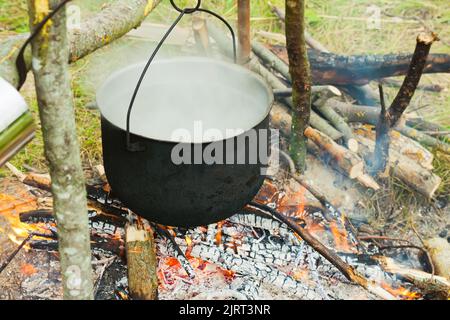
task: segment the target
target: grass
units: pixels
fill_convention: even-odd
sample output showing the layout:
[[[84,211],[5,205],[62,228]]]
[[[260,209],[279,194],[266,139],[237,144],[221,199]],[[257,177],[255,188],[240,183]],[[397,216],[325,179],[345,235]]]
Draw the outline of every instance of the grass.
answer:
[[[424,30],[424,26],[438,33],[442,41],[433,46],[432,52],[450,53],[450,8],[447,0],[336,0],[332,1],[320,0],[308,0],[306,13],[309,31],[315,38],[327,46],[331,51],[343,54],[379,54],[395,52],[411,52],[414,48],[416,35]],[[91,78],[95,76],[93,70],[105,63],[101,55],[109,50],[105,49],[89,58],[78,62],[72,66],[74,98],[80,143],[84,164],[89,165],[99,163],[101,159],[101,145],[99,116],[98,112],[85,107],[94,100],[95,86]],[[443,92],[435,94],[418,90],[408,111],[438,123],[450,129],[450,75],[446,74],[424,76],[423,83],[435,83],[448,88]],[[20,33],[28,31],[27,10],[26,0],[0,0],[0,37],[16,32]],[[282,26],[273,14],[266,0],[252,0],[252,31],[257,38],[256,30],[278,33],[284,33]],[[20,153],[12,160],[16,166],[21,167],[25,164],[46,171],[42,137],[38,129],[36,138]],[[233,24],[236,20],[236,0],[204,0],[204,5],[222,15]],[[436,172],[444,179],[439,193],[450,194],[450,159],[447,155],[437,154],[435,162]],[[164,0],[148,19],[168,24],[172,22],[177,15],[168,2]],[[104,4],[113,0],[95,0],[89,1],[77,0],[72,3],[80,6],[83,18],[101,8]],[[382,14],[381,29],[370,29],[367,24],[368,10],[372,6],[380,7]],[[32,84],[23,90],[34,116],[39,119]],[[394,199],[406,197],[409,193],[405,187],[396,183],[394,188],[397,192]],[[195,0],[177,0],[180,7],[195,5]],[[398,89],[394,88],[386,88],[388,99],[393,99]],[[285,0],[271,0],[274,5],[283,8]],[[190,18],[186,17],[182,24],[186,27],[190,27]],[[128,63],[128,61],[112,62],[115,59],[108,59],[112,64]],[[402,22],[393,22],[393,17],[402,17]]]

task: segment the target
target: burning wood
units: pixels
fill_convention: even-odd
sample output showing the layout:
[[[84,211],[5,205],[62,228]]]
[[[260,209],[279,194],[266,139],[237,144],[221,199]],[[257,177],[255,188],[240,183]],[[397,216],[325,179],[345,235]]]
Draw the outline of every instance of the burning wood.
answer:
[[[157,263],[155,252],[153,231],[150,226],[145,223],[140,218],[136,222],[128,224],[125,229],[126,241],[126,247],[128,271],[128,281],[131,298],[138,300],[155,300],[157,297],[158,284],[156,267]]]
[[[317,252],[311,249],[282,223],[266,215],[249,208],[221,223],[189,230],[165,229],[172,237],[162,232],[156,239],[159,260],[158,275],[162,297],[169,294],[168,288],[183,290],[184,294],[193,294],[205,279],[206,273],[211,275],[217,272],[218,280],[222,277],[229,287],[229,296],[250,299],[257,299],[270,296],[275,291],[284,292],[284,297],[288,292],[297,298],[314,299],[331,299],[339,297],[339,293],[332,289],[329,281],[337,281],[343,285],[348,282],[341,272]],[[321,196],[317,195],[329,211],[327,218],[317,208],[309,212],[304,209],[292,211],[285,203],[289,203],[273,185],[267,184],[259,196],[262,203],[270,202],[294,213],[293,217],[318,237],[330,237],[329,246],[340,244],[339,251],[346,246],[355,247],[356,243],[351,239],[352,232],[343,232],[346,228],[340,213]],[[91,211],[89,215],[91,220],[92,243],[95,250],[105,248],[109,252],[120,256],[122,250],[112,249],[123,247],[123,227],[125,218],[99,212]],[[356,252],[352,254],[338,253],[339,257],[364,275],[386,284],[385,288],[391,288],[396,281],[375,264],[369,264]],[[50,210],[24,211],[17,219],[26,222],[25,226],[30,226],[34,223],[50,226],[54,221]],[[30,249],[56,250],[58,244],[55,232],[46,237],[30,241]],[[105,200],[105,188],[96,188],[98,201],[111,205],[120,205],[113,199]],[[220,295],[201,289],[209,297],[226,297],[225,292]],[[128,247],[129,255],[142,254],[141,250],[132,250]],[[375,286],[370,289],[379,295],[383,290]],[[122,293],[119,297],[128,299],[130,295]],[[387,293],[382,293],[385,298]],[[333,234],[333,228],[337,233]]]

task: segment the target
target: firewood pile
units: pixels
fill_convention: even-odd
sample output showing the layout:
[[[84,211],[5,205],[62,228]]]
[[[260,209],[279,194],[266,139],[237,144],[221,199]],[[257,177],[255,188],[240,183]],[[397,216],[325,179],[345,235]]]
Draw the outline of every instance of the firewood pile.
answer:
[[[330,205],[316,207],[307,203],[305,187],[294,191],[275,181],[267,180],[254,202],[227,220],[207,226],[190,229],[172,228],[150,223],[135,216],[114,199],[107,184],[87,186],[96,296],[100,299],[254,299],[414,299],[446,296],[450,285],[447,279],[423,271],[430,262],[422,263],[422,251],[404,249],[393,255],[383,256],[382,246],[395,246],[397,240],[379,237],[361,226],[349,225],[347,217]],[[1,293],[10,297],[49,299],[60,298],[57,255],[58,243],[58,232],[52,212],[49,176],[30,173],[19,175],[20,181],[3,182],[0,209],[2,213],[0,236],[13,241],[15,247],[6,246],[0,257],[0,284],[5,290]],[[266,208],[271,208],[281,212],[315,238],[369,283],[365,288],[357,285],[316,248],[305,241],[285,223],[274,218]]]

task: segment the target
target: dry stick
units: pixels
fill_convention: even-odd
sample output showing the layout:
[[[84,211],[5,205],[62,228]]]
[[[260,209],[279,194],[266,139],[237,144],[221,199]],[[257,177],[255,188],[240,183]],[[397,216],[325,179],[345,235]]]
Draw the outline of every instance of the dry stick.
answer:
[[[376,142],[372,164],[369,166],[370,172],[374,175],[378,175],[385,178],[389,176],[388,167],[390,143],[390,127],[385,101],[383,88],[380,83],[379,87],[381,110],[379,119],[377,123],[376,132]]]
[[[335,162],[339,164],[339,168],[343,169],[350,179],[354,179],[364,174],[364,162],[359,156],[342,146],[333,141],[333,140],[324,134],[308,126],[304,132],[306,137],[312,141],[316,144],[323,150],[330,154]]]
[[[376,96],[373,92],[372,88],[368,84],[360,86],[352,85],[346,86],[346,89],[356,97],[358,101],[372,105],[375,105],[376,100]],[[305,30],[305,36],[306,42],[311,48],[320,52],[329,53],[331,52],[323,44],[316,40]],[[285,19],[285,13],[277,7],[269,3],[271,7],[272,11],[280,20],[284,25]]]
[[[137,220],[128,224],[125,229],[126,239],[126,249],[128,272],[128,282],[131,297],[136,300],[156,300],[158,292],[157,262],[153,231],[145,222],[138,218]]]
[[[287,108],[283,105],[279,104],[274,104],[271,111],[271,124],[276,128],[278,128],[285,137],[290,137],[291,127],[291,123],[292,119]],[[371,176],[367,174],[356,176],[356,180],[365,187],[370,188],[376,191],[381,188]],[[329,158],[329,153],[320,148],[312,141],[308,141],[307,146],[308,152],[315,156],[319,158]],[[339,161],[335,161],[333,157],[331,157],[331,165],[343,174],[348,175],[347,170],[339,166],[343,163]]]
[[[377,125],[380,114],[380,109],[368,106],[356,105],[340,101],[334,98],[329,98],[324,104],[325,106],[333,108],[337,112],[348,122],[355,122],[366,123],[374,125]],[[424,126],[435,128],[433,125],[425,121],[420,121],[416,119],[412,123],[407,118],[406,121],[407,125],[398,124],[395,129],[414,140],[415,140],[422,144],[436,149],[443,152],[450,154],[450,145],[431,136],[423,132],[410,127],[409,125],[413,125],[419,123],[423,123]]]
[[[431,85],[423,85],[419,84],[417,87],[418,90],[428,91],[432,92],[436,92],[438,93],[444,90],[444,89],[442,86],[433,84]],[[387,78],[388,79],[382,79],[381,82],[382,84],[393,87],[401,87],[402,84],[403,83],[396,80]]]
[[[108,5],[103,7],[99,13],[81,22],[80,28],[75,28],[69,31],[70,51],[68,61],[74,62],[80,59],[98,49],[127,34],[132,29],[138,27],[145,18],[160,2],[160,0],[118,0]],[[25,40],[24,35],[10,37],[4,41],[0,47],[0,76],[15,86],[18,84],[18,75],[15,63],[18,52]],[[28,49],[25,56],[27,64],[31,68],[32,58]]]
[[[405,278],[413,283],[420,288],[426,290],[430,290],[434,292],[439,292],[446,298],[448,297],[450,290],[450,282],[447,278],[439,276],[434,275],[420,270],[412,269],[408,267],[401,265],[397,263],[391,258],[380,256],[375,258],[382,265],[384,270],[391,273],[399,275]]]
[[[284,223],[294,232],[300,236],[303,240],[332,264],[349,280],[359,285],[374,294],[384,299],[396,299],[391,294],[374,283],[369,281],[360,274],[351,266],[342,260],[337,254],[326,247],[306,230],[293,221],[289,218],[269,207],[251,201],[250,205],[264,212],[268,212],[276,219]]]
[[[344,119],[333,109],[323,104],[323,99],[328,99],[328,97],[322,97],[314,102],[314,105],[319,111],[329,122],[333,124],[334,127],[343,133],[346,144],[349,150],[353,152],[358,152],[358,144],[357,140],[353,137],[353,131]]]
[[[239,63],[245,65],[249,63],[250,59],[251,49],[250,26],[250,0],[238,0],[238,30],[239,52]]]
[[[410,127],[405,125],[403,125],[396,128],[403,134],[408,137],[417,141],[423,145],[431,147],[443,152],[450,154],[450,144],[432,137],[429,135],[423,132]]]
[[[21,243],[6,259],[0,266],[0,275],[3,271],[11,262],[19,252],[31,239],[34,235],[35,234],[29,234]]]
[[[192,279],[196,277],[194,269],[189,261],[189,260],[183,252],[180,247],[177,243],[173,235],[163,226],[156,224],[152,224],[156,231],[160,236],[169,240],[173,248],[176,252],[176,257],[180,264],[183,268],[188,276]]]
[[[390,129],[397,125],[404,112],[409,105],[422,76],[432,44],[439,38],[433,33],[428,34],[422,33],[417,38],[417,44],[410,65],[409,69],[401,88],[396,97],[387,111],[384,101],[382,86],[380,84],[380,92],[382,107],[380,118],[377,124],[377,133],[374,160],[372,168],[374,174],[378,174],[386,171],[388,161],[390,140],[389,135]]]
[[[394,127],[408,106],[413,96],[422,76],[432,44],[439,39],[435,33],[422,33],[417,38],[417,45],[411,61],[409,69],[401,88],[388,111],[388,118],[391,127]]]

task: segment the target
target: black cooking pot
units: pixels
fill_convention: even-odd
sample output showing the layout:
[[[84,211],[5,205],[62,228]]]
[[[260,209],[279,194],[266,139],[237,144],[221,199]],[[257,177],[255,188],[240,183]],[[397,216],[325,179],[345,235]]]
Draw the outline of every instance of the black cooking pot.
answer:
[[[108,180],[116,196],[135,213],[152,221],[166,225],[188,227],[210,224],[228,218],[252,200],[262,185],[264,178],[261,171],[267,166],[270,149],[269,114],[273,99],[272,91],[259,76],[238,65],[205,58],[178,58],[153,62],[149,70],[149,75],[143,82],[135,101],[128,128],[131,134],[127,142],[127,115],[128,103],[145,64],[133,65],[112,75],[97,93],[97,102],[102,114],[102,132],[104,165]]]

